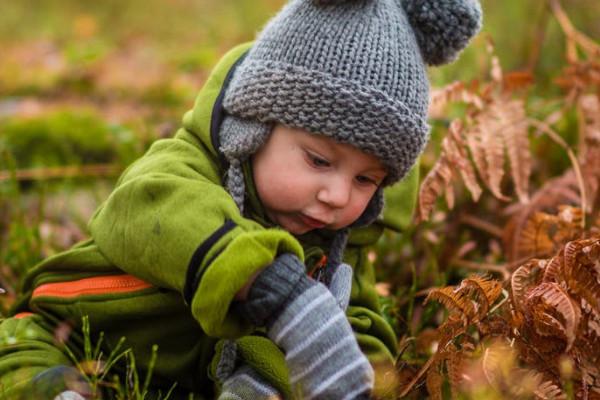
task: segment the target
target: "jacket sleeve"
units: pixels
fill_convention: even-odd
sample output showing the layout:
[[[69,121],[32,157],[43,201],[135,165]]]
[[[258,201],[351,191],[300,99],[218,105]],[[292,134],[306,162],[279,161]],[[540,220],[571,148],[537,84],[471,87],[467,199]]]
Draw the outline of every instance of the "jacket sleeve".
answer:
[[[126,170],[117,183],[117,187],[94,215],[89,226],[93,238],[104,256],[119,268],[159,287],[179,291],[190,306],[194,317],[209,336],[235,338],[251,332],[251,326],[229,308],[234,296],[255,272],[270,263],[280,253],[291,252],[303,259],[303,251],[297,240],[287,232],[277,229],[265,229],[259,224],[242,216],[233,200],[222,186],[217,160],[190,132],[182,128],[174,138],[157,141],[145,155]]]

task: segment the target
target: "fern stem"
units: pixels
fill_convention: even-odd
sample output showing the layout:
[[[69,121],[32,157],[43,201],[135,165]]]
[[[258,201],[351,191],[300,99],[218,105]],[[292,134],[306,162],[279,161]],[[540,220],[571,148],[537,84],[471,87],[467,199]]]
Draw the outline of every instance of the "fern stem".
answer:
[[[508,291],[506,289],[502,289],[502,291],[503,299],[499,302],[492,308],[488,311],[488,314],[490,314],[497,310],[498,309],[508,300],[510,296]]]
[[[570,147],[558,133],[549,126],[543,122],[535,119],[528,119],[530,124],[534,126],[539,130],[545,133],[557,144],[561,146],[567,153],[572,164],[579,188],[581,196],[581,209],[584,211],[582,216],[581,227],[585,230],[585,214],[587,210],[587,200],[585,186],[578,160]]]
[[[461,214],[458,222],[464,223],[471,226],[486,232],[498,238],[502,238],[503,234],[502,229],[501,229],[493,224],[477,217],[471,215],[465,214]]]
[[[399,395],[399,399],[405,396],[411,391],[414,386],[421,378],[430,367],[435,360],[437,356],[437,352],[436,354],[432,355],[419,371],[417,374],[402,391]]]
[[[600,54],[600,47],[591,39],[576,29],[571,22],[558,0],[549,0],[549,5],[554,15],[565,35],[569,39],[575,43],[580,45],[589,55]]]
[[[450,264],[463,268],[481,271],[489,271],[499,273],[502,275],[502,280],[509,280],[510,274],[506,269],[506,265],[499,265],[484,263],[478,263],[465,260],[461,259],[454,259]]]

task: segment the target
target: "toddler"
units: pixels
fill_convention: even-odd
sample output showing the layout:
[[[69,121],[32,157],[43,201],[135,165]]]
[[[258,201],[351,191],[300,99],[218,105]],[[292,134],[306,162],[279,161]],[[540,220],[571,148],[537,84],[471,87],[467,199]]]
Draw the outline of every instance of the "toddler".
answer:
[[[414,188],[414,178],[391,187],[408,173],[427,141],[428,83],[425,66],[451,62],[481,26],[481,9],[476,0],[291,0],[264,28],[255,42],[233,48],[217,65],[173,138],[156,141],[146,154],[124,171],[113,192],[89,221],[90,239],[35,266],[25,278],[23,299],[0,325],[0,391],[6,398],[67,399],[91,398],[90,388],[66,350],[83,357],[82,317],[88,317],[93,344],[103,331],[102,352],[109,355],[124,336],[124,348],[131,348],[142,378],[150,366],[152,345],[159,345],[148,398],[163,396],[176,384],[170,398],[268,399],[285,398],[326,399],[368,399],[375,383],[371,362],[394,362],[397,338],[382,316],[374,286],[374,273],[365,249],[379,238],[384,226],[395,227],[391,208],[413,204],[410,194],[386,209],[386,218],[381,219],[385,187]],[[73,327],[67,341],[57,341],[53,332],[66,321]],[[118,363],[112,369],[127,379],[125,367]]]

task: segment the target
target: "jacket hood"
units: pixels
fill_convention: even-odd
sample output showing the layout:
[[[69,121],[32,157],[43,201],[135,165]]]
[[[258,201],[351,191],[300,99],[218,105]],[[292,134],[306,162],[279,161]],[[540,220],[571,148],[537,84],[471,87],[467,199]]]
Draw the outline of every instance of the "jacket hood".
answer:
[[[218,159],[222,170],[226,170],[228,165],[227,161],[223,155],[219,150],[219,129],[225,115],[225,111],[222,104],[227,86],[231,80],[236,69],[244,59],[246,54],[252,46],[252,41],[238,46],[237,46],[225,54],[212,71],[203,87],[197,95],[193,109],[184,114],[183,121],[183,127],[197,138],[210,152],[214,157]]]

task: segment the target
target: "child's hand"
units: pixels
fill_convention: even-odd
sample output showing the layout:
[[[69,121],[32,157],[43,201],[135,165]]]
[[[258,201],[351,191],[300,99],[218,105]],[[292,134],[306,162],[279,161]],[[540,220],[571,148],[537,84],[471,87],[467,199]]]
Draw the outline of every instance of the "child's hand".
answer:
[[[251,322],[258,326],[266,326],[269,338],[285,351],[293,391],[296,384],[300,390],[303,399],[345,399],[368,398],[373,386],[374,373],[368,361],[361,351],[345,314],[332,294],[324,285],[307,277],[301,261],[295,255],[285,254],[278,258],[257,277],[249,292],[247,301],[243,303],[242,310]],[[348,274],[342,274],[339,279],[344,282],[348,281]]]

